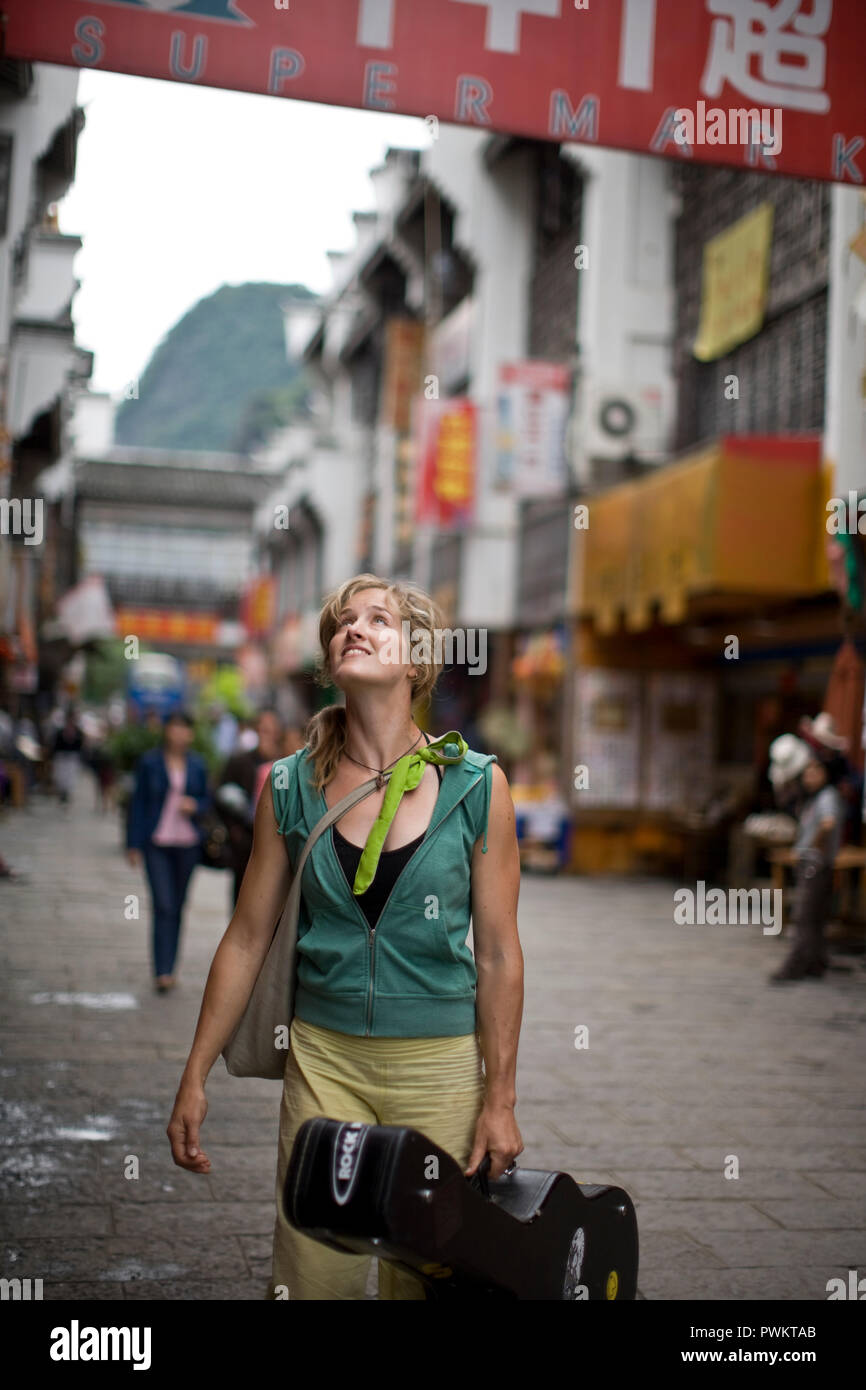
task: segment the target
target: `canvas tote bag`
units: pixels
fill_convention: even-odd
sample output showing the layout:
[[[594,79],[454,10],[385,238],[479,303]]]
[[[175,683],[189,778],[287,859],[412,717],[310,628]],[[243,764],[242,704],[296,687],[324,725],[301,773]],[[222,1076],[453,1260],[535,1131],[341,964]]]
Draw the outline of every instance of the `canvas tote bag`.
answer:
[[[276,926],[270,946],[240,1023],[222,1051],[227,1071],[234,1076],[283,1080],[288,1048],[276,1046],[286,1035],[292,1017],[296,978],[297,927],[301,893],[302,872],[308,855],[321,834],[348,809],[373,791],[377,785],[377,778],[373,777],[353,790],[323,816],[310,833],[298,862],[283,912]]]

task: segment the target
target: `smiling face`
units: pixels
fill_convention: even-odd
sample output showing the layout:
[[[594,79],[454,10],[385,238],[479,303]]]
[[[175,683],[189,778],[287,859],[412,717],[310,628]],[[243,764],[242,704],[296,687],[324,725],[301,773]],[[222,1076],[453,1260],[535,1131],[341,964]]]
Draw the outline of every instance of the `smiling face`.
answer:
[[[401,615],[393,598],[385,589],[371,588],[356,591],[346,602],[329,645],[329,662],[335,685],[347,691],[359,690],[371,685],[380,686],[414,678],[417,670],[409,661],[401,662]]]

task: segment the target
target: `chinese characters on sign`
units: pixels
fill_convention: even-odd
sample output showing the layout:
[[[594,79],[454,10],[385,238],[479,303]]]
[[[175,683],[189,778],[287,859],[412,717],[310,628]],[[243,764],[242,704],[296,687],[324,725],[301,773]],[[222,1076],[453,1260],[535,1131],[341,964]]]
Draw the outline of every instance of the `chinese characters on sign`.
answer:
[[[858,184],[866,181],[866,113],[863,100],[862,60],[866,42],[866,4],[861,0],[595,0],[580,8],[570,0],[349,0],[321,0],[278,7],[273,0],[43,0],[5,0],[6,57],[126,72],[177,81],[427,117],[540,139],[592,142],[611,147]],[[762,143],[690,145],[676,141],[675,112],[709,98],[724,109],[756,103],[784,114],[785,142],[778,154],[767,153]]]
[[[755,335],[763,324],[768,283],[773,220],[773,203],[766,202],[706,243],[704,247],[700,320],[693,352],[700,361],[714,360]]]
[[[720,95],[725,81],[749,100],[772,106],[779,105],[794,110],[823,114],[830,110],[830,98],[825,90],[826,58],[825,40],[832,16],[833,0],[810,0],[806,11],[797,0],[784,0],[772,6],[760,0],[707,0],[707,8],[714,17],[706,66],[701,81],[702,92],[713,97]]]
[[[458,528],[471,522],[474,514],[477,430],[477,406],[469,398],[451,398],[428,400],[421,398],[418,402],[418,459],[419,479],[416,509],[416,522],[431,523],[444,529]]]

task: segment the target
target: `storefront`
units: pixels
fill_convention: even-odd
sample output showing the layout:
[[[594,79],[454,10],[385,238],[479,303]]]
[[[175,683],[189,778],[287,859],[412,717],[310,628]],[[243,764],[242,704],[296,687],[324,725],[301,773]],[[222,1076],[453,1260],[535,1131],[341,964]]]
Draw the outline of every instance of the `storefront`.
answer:
[[[572,752],[571,804],[576,824],[569,867],[581,872],[666,870],[686,873],[723,870],[730,821],[760,797],[763,765],[771,737],[796,727],[798,715],[820,709],[835,654],[842,640],[839,604],[827,573],[824,539],[829,477],[822,465],[819,438],[726,437],[662,470],[589,499],[585,525],[574,532],[569,726]]]

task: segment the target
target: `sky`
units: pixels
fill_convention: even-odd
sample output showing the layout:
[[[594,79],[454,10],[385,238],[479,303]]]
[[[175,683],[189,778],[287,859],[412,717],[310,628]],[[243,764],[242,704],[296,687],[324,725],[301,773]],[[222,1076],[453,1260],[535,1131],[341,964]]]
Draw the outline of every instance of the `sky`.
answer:
[[[314,292],[326,292],[332,284],[326,251],[348,249],[355,242],[351,213],[375,206],[368,171],[381,162],[388,145],[425,148],[431,143],[422,119],[310,103],[82,69],[77,101],[86,111],[86,124],[78,140],[75,182],[59,206],[60,231],[84,238],[73,268],[80,285],[72,307],[78,345],[95,353],[91,389],[119,396],[126,385],[140,376],[158,343],[191,306],[223,285],[259,281],[306,284]]]

